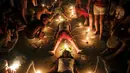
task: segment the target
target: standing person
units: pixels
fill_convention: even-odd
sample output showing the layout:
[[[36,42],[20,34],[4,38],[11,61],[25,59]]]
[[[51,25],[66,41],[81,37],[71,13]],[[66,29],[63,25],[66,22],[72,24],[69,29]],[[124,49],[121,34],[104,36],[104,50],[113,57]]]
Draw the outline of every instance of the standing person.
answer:
[[[101,40],[102,37],[102,34],[103,34],[103,20],[104,20],[104,16],[106,11],[106,8],[108,3],[108,0],[96,0],[94,1],[94,7],[93,7],[93,11],[94,11],[94,20],[95,22],[94,23],[95,24],[95,28],[97,29],[95,30],[95,34],[97,34],[99,30],[98,27],[99,25],[98,25],[98,21],[100,25],[100,35],[99,35],[99,40]],[[98,18],[98,17],[100,17]],[[99,20],[98,20],[99,19]]]
[[[86,8],[88,10],[89,18],[89,25],[90,29],[93,29],[93,2],[90,0],[88,0],[88,2]]]

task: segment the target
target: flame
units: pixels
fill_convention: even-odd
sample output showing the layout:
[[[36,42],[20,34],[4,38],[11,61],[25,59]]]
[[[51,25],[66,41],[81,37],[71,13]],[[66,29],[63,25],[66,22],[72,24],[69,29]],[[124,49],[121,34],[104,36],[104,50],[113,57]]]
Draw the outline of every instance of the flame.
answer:
[[[94,73],[92,71],[88,71],[87,73]]]
[[[67,48],[68,48],[68,46],[65,42],[64,47]]]
[[[15,61],[9,68],[12,70],[16,71],[20,66],[20,61]]]
[[[92,30],[89,28],[87,28],[87,32],[90,32]]]
[[[45,7],[45,4],[42,4],[42,7]]]
[[[43,73],[39,70],[37,70],[36,73]]]

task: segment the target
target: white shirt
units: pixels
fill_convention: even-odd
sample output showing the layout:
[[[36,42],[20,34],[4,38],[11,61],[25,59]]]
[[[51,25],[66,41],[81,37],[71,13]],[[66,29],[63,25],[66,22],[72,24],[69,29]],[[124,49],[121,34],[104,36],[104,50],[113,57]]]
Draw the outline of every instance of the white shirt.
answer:
[[[70,58],[60,58],[58,62],[58,72],[63,72],[67,70],[73,71],[71,72],[74,73],[74,59]]]

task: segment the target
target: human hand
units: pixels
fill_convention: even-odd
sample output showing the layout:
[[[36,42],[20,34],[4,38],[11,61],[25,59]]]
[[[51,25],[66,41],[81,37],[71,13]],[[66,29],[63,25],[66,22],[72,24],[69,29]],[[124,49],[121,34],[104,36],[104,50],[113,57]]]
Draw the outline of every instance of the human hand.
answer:
[[[16,73],[16,70],[13,70],[9,68],[8,71],[8,73]]]

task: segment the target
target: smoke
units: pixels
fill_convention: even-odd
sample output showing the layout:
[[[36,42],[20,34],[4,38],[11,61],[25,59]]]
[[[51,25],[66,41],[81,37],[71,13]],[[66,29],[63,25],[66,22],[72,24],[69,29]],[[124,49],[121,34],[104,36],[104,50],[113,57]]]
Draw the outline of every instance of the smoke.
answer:
[[[24,56],[16,56],[13,60],[12,62],[14,62],[18,64],[20,64],[20,66],[24,63],[26,62],[26,57]]]

